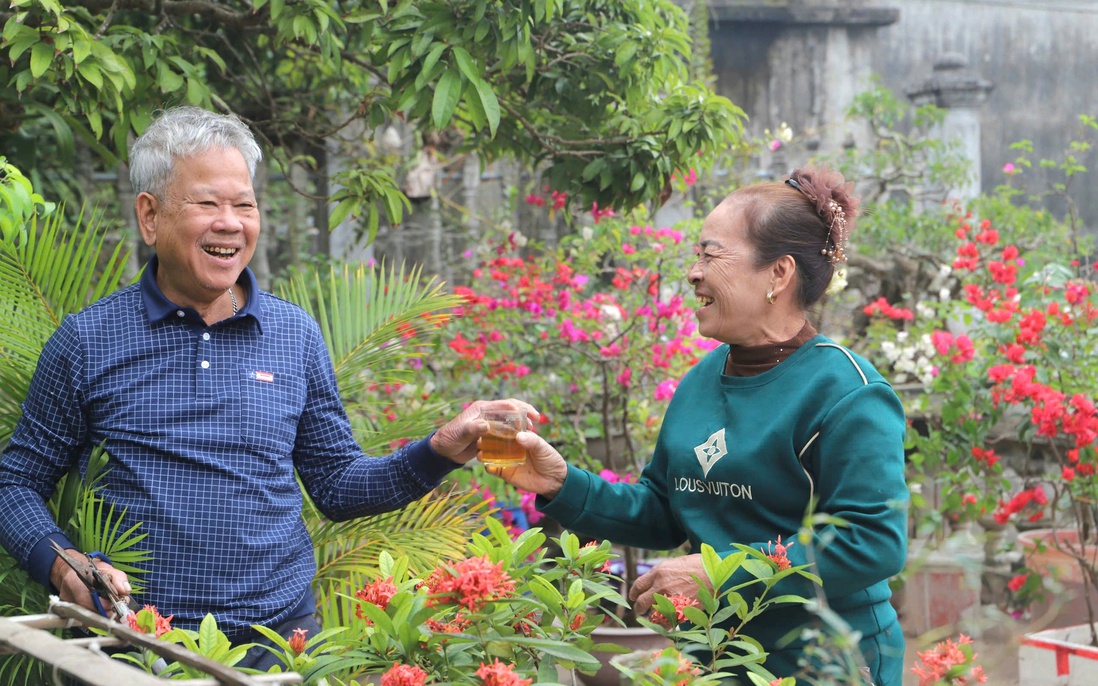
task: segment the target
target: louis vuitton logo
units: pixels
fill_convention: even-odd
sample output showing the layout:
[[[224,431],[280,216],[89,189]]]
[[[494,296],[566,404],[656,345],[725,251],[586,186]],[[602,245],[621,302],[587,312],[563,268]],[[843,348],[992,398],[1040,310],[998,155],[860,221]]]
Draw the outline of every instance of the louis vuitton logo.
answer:
[[[717,461],[727,454],[725,435],[725,429],[722,428],[712,434],[704,444],[699,445],[694,448],[695,453],[703,470],[703,476],[707,477],[710,470]]]

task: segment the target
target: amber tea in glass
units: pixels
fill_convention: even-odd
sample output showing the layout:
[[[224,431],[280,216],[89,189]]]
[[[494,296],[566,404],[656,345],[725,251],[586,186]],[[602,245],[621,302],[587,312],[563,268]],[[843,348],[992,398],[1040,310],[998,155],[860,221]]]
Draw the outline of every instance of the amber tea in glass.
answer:
[[[515,439],[518,432],[527,428],[527,421],[524,412],[517,410],[487,410],[482,413],[482,418],[488,422],[489,426],[488,432],[480,437],[479,442],[480,453],[478,458],[484,465],[503,467],[521,466],[526,460],[527,456],[526,450]]]

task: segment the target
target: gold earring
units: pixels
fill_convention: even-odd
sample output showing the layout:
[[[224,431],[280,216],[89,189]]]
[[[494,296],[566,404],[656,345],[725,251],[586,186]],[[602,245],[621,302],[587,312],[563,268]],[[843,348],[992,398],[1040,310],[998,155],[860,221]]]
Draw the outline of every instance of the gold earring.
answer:
[[[766,299],[769,304],[774,304],[777,298],[772,289],[767,293]]]

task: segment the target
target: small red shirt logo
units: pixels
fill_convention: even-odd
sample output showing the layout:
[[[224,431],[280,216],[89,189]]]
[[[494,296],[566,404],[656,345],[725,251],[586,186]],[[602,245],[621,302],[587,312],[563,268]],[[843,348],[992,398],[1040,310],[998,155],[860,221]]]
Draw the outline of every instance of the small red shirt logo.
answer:
[[[264,371],[255,371],[254,376],[255,380],[268,383],[274,383],[274,374],[270,372]]]

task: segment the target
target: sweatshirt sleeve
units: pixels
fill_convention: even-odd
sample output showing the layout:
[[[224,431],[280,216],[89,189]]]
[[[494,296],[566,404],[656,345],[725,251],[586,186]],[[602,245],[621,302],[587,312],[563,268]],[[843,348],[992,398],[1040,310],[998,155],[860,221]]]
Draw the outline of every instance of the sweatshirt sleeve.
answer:
[[[562,526],[579,533],[608,540],[623,545],[654,550],[670,550],[684,543],[687,537],[670,510],[666,493],[661,491],[659,480],[652,477],[660,472],[652,464],[645,469],[638,483],[611,483],[591,472],[569,465],[568,473],[561,491],[551,500],[539,497],[536,502],[538,509],[560,522]]]

